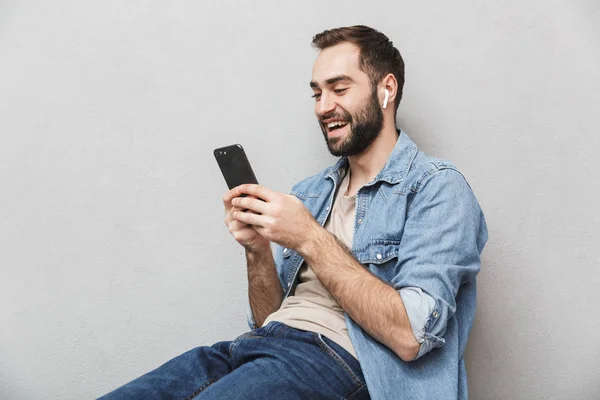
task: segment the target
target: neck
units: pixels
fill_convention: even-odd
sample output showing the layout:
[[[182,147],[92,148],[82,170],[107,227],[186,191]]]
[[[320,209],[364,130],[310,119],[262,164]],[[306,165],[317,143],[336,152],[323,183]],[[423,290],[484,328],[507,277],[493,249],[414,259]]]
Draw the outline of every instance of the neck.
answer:
[[[350,181],[348,193],[353,194],[357,192],[359,188],[367,183],[372,181],[383,168],[393,150],[398,138],[398,134],[394,124],[387,123],[384,127],[381,132],[372,144],[363,152],[357,155],[348,157],[350,172]]]

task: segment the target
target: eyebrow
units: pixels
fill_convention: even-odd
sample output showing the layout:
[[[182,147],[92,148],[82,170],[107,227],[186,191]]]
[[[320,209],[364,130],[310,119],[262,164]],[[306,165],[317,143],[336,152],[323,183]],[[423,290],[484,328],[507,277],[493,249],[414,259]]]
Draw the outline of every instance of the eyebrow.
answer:
[[[326,85],[327,86],[332,85],[339,82],[344,82],[353,83],[355,82],[351,77],[342,74],[337,76],[330,78],[325,81]],[[311,81],[310,83],[310,87],[313,88],[320,88],[319,84],[315,81]]]

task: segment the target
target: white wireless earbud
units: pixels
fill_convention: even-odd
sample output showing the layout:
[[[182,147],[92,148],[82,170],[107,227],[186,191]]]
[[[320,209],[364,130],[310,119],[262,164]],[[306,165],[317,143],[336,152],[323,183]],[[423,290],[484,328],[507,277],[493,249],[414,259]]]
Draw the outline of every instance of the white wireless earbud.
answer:
[[[384,109],[386,109],[389,97],[389,91],[387,89],[383,89],[385,90],[385,95],[382,107]]]

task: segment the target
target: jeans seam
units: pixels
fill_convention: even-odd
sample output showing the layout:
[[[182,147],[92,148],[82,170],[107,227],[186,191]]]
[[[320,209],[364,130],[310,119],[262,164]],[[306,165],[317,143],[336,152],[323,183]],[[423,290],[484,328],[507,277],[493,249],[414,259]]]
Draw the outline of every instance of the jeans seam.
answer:
[[[233,357],[233,351],[239,344],[241,340],[248,338],[262,338],[262,336],[258,335],[253,331],[251,331],[243,334],[238,337],[231,342],[228,349],[229,351],[229,355],[232,359]]]
[[[345,370],[359,388],[365,384],[360,380],[360,379],[349,366],[341,357],[338,353],[334,350],[322,339],[318,333],[315,334],[316,341],[319,347],[329,355]]]
[[[203,383],[198,389],[185,399],[186,400],[192,400],[211,385],[216,382],[219,378],[210,378],[210,379]]]
[[[234,348],[237,344],[238,343],[237,340],[235,340],[231,342],[228,349],[230,358],[233,358],[233,350]]]
[[[283,324],[276,321],[272,321],[269,325],[265,332],[265,337],[271,337],[277,339],[277,338],[281,338],[285,332],[284,330],[287,326]]]
[[[356,394],[363,390],[365,387],[366,389],[366,384],[363,384],[354,391],[346,397],[345,398],[344,400],[352,400],[354,399]]]
[[[279,326],[279,328],[276,332],[275,334],[275,338],[281,338],[285,332],[284,333],[284,328],[283,326]]]

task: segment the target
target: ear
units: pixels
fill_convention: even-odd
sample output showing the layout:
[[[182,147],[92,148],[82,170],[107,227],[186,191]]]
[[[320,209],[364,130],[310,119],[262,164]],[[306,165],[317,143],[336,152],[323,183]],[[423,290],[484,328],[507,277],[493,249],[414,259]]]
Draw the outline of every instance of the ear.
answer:
[[[389,91],[386,87],[384,90],[384,92],[385,94],[382,106],[383,109],[386,109],[389,98]]]
[[[389,108],[389,104],[394,102],[397,95],[398,85],[394,75],[390,73],[383,78],[380,85],[379,84],[380,91],[379,95],[382,106],[383,109]]]

